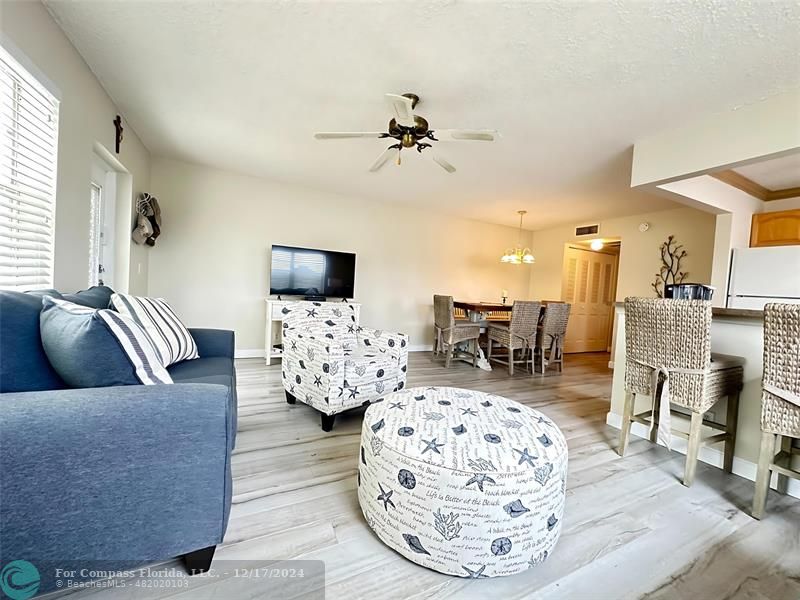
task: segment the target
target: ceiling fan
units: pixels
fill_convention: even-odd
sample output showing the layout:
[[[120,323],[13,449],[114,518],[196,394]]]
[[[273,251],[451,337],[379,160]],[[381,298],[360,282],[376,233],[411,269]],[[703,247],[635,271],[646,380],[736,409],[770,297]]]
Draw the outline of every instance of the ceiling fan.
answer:
[[[385,98],[395,116],[388,122],[388,132],[321,132],[314,135],[315,139],[388,138],[398,141],[386,149],[370,167],[369,172],[378,172],[395,154],[397,165],[401,164],[401,150],[415,148],[420,153],[433,146],[430,142],[471,140],[476,141],[494,141],[497,132],[493,130],[439,129],[430,129],[427,120],[413,112],[420,100],[416,94],[408,93],[402,95],[386,94]],[[437,153],[429,153],[432,159],[440,166],[449,173],[455,172],[455,167]]]

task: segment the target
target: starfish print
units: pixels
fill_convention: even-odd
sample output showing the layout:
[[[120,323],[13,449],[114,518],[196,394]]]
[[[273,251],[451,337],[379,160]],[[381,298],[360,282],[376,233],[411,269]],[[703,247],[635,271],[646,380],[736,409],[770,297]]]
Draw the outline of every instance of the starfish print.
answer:
[[[487,565],[482,565],[478,570],[472,570],[467,567],[462,565],[462,568],[468,573],[467,578],[471,579],[488,578],[488,576],[483,573]]]
[[[376,498],[383,502],[385,510],[388,512],[388,505],[390,505],[394,508],[397,508],[391,499],[390,499],[394,492],[390,489],[388,491],[384,490],[380,483],[378,483],[381,494]]]
[[[542,416],[539,416],[538,419],[538,423],[541,424],[549,425],[553,424],[548,420]]]
[[[470,408],[465,408],[467,409],[461,409],[462,411],[462,415],[466,415],[477,416],[477,412]]]
[[[321,376],[317,375],[315,375],[315,378],[314,385],[321,387],[322,383],[321,380]]]
[[[475,473],[471,479],[467,482],[465,487],[467,487],[471,484],[475,483],[480,491],[483,492],[484,490],[484,483],[488,485],[495,485],[496,481],[490,477],[483,473]]]
[[[398,408],[399,409],[403,409],[406,407],[400,402],[394,402],[390,404],[390,409]]]
[[[359,393],[356,386],[353,387],[348,390],[350,394],[349,399],[354,399],[360,392]]]
[[[315,308],[311,308],[313,309],[306,309],[307,315],[309,317],[315,317],[317,316],[317,312]]]
[[[526,462],[533,467],[535,466],[533,462],[539,456],[531,456],[527,447],[522,451],[512,448],[513,451],[520,454],[520,458],[518,464],[521,465]]]
[[[422,451],[421,455],[430,450],[438,454],[442,454],[441,453],[438,448],[443,446],[446,444],[438,444],[435,437],[431,441],[423,440],[421,441],[427,445]]]
[[[355,329],[354,325],[348,325],[348,333],[355,333]]]

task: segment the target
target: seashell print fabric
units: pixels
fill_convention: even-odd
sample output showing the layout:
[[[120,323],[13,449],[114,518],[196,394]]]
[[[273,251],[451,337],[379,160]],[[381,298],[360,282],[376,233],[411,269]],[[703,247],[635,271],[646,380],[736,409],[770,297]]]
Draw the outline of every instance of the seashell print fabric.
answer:
[[[560,533],[564,510],[568,452],[565,438],[556,425],[542,413],[511,400],[482,392],[444,387],[402,389],[366,409],[362,430],[358,478],[358,500],[368,524],[384,543],[415,563],[450,575],[479,578],[509,575],[523,571],[544,561],[552,553]]]
[[[408,360],[408,337],[403,334],[388,332],[362,327],[358,322],[353,306],[346,303],[328,302],[297,302],[284,308],[282,374],[284,388],[299,400],[327,414],[333,414],[374,401],[405,386]]]

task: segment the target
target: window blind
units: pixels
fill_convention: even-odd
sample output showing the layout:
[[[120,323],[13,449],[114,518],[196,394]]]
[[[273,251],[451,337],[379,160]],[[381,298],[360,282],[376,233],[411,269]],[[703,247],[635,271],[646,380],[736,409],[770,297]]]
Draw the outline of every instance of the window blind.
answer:
[[[0,288],[21,290],[53,287],[53,260],[58,121],[58,100],[14,59],[6,50],[0,47]]]

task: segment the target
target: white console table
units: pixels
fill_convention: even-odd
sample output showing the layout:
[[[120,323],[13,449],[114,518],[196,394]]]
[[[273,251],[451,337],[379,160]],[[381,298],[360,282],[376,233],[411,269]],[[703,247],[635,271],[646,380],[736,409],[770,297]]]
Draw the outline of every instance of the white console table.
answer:
[[[266,365],[270,365],[273,358],[281,358],[283,353],[282,346],[282,322],[286,313],[285,309],[291,309],[291,306],[301,301],[297,300],[288,300],[266,299],[265,353]],[[360,321],[360,303],[348,302],[348,304],[354,308],[356,323]]]

